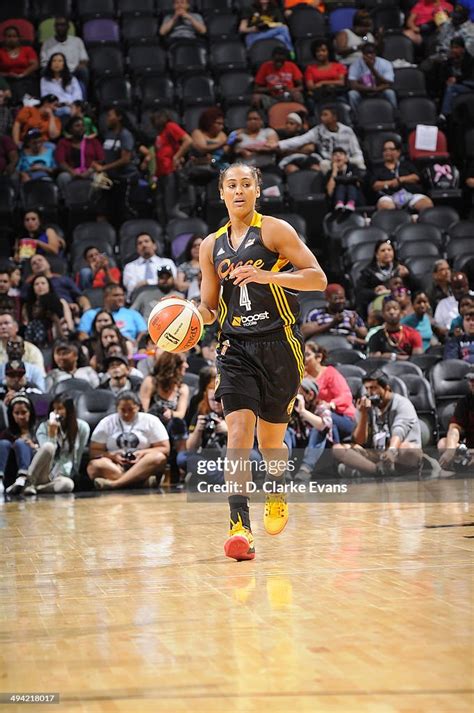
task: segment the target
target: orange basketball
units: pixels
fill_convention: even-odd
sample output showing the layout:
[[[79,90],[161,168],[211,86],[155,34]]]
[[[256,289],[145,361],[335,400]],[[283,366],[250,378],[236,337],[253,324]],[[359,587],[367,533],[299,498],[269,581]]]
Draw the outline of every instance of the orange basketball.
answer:
[[[203,329],[203,320],[197,308],[189,301],[176,298],[169,298],[159,302],[154,308],[149,316],[148,325],[149,334],[156,345],[167,352],[183,352],[189,350],[197,344],[201,337]]]

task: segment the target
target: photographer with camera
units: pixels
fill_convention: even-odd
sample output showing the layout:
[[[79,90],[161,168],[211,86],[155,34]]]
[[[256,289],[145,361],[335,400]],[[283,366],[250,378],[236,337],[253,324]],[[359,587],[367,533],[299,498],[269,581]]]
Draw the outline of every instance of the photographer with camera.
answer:
[[[474,465],[474,368],[466,376],[469,386],[469,393],[458,401],[449,424],[447,435],[438,442],[438,449],[441,453],[439,460],[441,467],[448,470],[461,470],[470,466]]]
[[[364,377],[363,381],[366,393],[357,402],[357,422],[352,435],[352,445],[334,444],[334,457],[341,462],[338,471],[341,476],[367,474],[376,476],[399,475],[418,469],[421,463],[422,451],[420,424],[413,404],[408,398],[392,392],[387,375],[380,370],[376,370]]]

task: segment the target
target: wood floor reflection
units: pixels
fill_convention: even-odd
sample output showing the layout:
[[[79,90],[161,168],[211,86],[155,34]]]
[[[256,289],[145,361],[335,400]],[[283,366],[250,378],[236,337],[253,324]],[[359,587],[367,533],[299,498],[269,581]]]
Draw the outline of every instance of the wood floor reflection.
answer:
[[[388,502],[292,503],[290,523],[282,535],[272,539],[263,532],[260,502],[252,506],[257,555],[253,562],[235,563],[223,557],[223,541],[226,534],[226,507],[221,504],[188,502],[184,494],[103,494],[97,497],[53,496],[36,501],[0,503],[2,562],[0,596],[1,692],[60,692],[61,705],[41,706],[41,711],[103,713],[231,713],[284,712],[450,713],[473,710],[473,592],[472,559],[474,514],[465,501],[438,502],[436,482],[431,484],[430,497],[413,497],[417,484],[400,484]],[[24,706],[8,705],[4,711],[24,711]]]

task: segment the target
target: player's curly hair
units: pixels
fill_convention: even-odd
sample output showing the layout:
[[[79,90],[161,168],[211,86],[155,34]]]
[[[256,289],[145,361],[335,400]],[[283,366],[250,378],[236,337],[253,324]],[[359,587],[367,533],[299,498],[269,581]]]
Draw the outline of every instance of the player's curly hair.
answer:
[[[219,190],[222,190],[225,177],[227,172],[231,169],[240,167],[244,168],[248,168],[251,173],[254,180],[257,186],[261,188],[262,184],[262,175],[260,169],[242,162],[237,161],[224,168],[220,171],[219,178],[219,185],[218,183]]]

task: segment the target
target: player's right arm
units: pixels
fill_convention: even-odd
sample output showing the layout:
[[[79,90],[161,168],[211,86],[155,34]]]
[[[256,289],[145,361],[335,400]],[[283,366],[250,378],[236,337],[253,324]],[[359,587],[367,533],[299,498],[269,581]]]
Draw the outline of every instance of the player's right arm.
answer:
[[[211,324],[217,319],[218,305],[221,285],[214,266],[213,259],[213,250],[215,239],[214,233],[205,238],[201,244],[200,249],[199,259],[202,278],[201,287],[201,300],[198,309],[202,317],[205,324]]]

